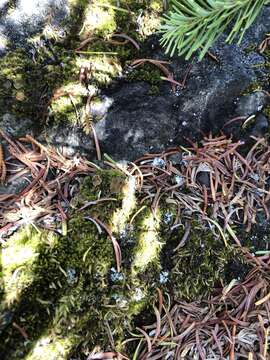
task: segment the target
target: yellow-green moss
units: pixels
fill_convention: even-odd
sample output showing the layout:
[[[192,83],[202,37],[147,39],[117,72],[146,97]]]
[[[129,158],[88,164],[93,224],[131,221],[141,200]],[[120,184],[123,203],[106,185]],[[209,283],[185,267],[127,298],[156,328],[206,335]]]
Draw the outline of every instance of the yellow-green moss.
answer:
[[[126,1],[120,1],[118,9],[114,0],[96,0],[90,4],[87,0],[70,0],[71,10],[70,16],[66,21],[68,31],[65,36],[54,33],[48,24],[41,32],[28,39],[29,47],[35,50],[31,53],[25,49],[16,49],[9,52],[0,59],[0,80],[3,85],[0,91],[0,100],[1,114],[10,113],[19,117],[23,116],[34,120],[38,127],[48,121],[53,122],[66,121],[75,123],[82,115],[86,101],[84,96],[80,95],[74,99],[75,107],[70,98],[61,99],[55,98],[55,94],[62,88],[75,82],[79,83],[79,74],[81,66],[86,64],[91,71],[89,73],[88,86],[96,85],[98,87],[108,86],[112,80],[123,76],[123,70],[127,63],[138,57],[144,57],[145,53],[143,43],[144,39],[155,31],[163,8],[163,1],[159,0],[143,1],[130,0]],[[158,74],[152,71],[150,76],[145,70],[143,76],[140,70],[129,77],[129,81],[149,81],[151,85],[150,94],[157,94],[160,80]],[[120,38],[109,38],[115,32],[127,34],[141,45],[139,52],[130,41],[122,45],[112,41],[125,41]],[[90,36],[92,40],[82,49],[83,53],[79,55],[74,52],[81,42]],[[139,14],[143,20],[139,30],[137,22]],[[38,45],[46,38],[47,43],[46,47]],[[126,9],[130,9],[130,14]]]
[[[88,6],[85,11],[84,16],[84,20],[82,28],[80,32],[81,38],[84,39],[94,35],[98,35],[104,37],[108,36],[115,32],[117,25],[115,21],[115,11],[111,8],[105,5],[111,5],[111,2],[108,0],[93,0]]]
[[[93,176],[85,179],[75,203],[79,207],[98,198],[114,198],[115,200],[91,206],[80,212],[76,211],[70,214],[67,236],[53,236],[44,230],[37,234],[35,229],[20,232],[8,242],[3,254],[3,267],[2,275],[4,296],[1,305],[2,312],[12,313],[12,321],[24,328],[30,340],[25,341],[19,331],[10,322],[0,334],[0,358],[17,359],[23,357],[29,359],[41,359],[52,360],[57,357],[65,359],[75,346],[82,352],[90,351],[96,344],[109,351],[108,327],[113,331],[115,344],[119,349],[127,329],[131,328],[131,323],[134,316],[153,300],[152,284],[145,283],[144,278],[134,275],[130,268],[130,254],[127,250],[129,244],[121,243],[121,247],[126,246],[120,275],[115,272],[115,256],[111,240],[105,230],[99,234],[96,224],[88,218],[96,217],[108,226],[112,226],[113,215],[126,203],[124,199],[126,180],[122,173],[116,170],[100,170]],[[16,286],[20,291],[10,304],[4,300],[9,295],[11,278],[16,278]],[[44,338],[50,340],[44,346]],[[16,255],[13,263],[11,255]],[[58,349],[65,343],[63,350]],[[18,268],[21,273],[16,273]],[[21,255],[19,260],[15,260]]]
[[[269,105],[265,107],[263,111],[263,112],[269,120],[270,122],[270,106]]]
[[[149,94],[153,95],[157,95],[160,91],[159,88],[162,81],[161,77],[162,75],[161,71],[153,65],[147,64],[145,64],[145,65],[139,68],[133,70],[128,74],[127,79],[127,80],[131,82],[136,81],[143,81],[148,82],[151,86],[149,92]]]
[[[177,247],[185,232],[185,227],[184,225],[175,230],[170,234],[163,252],[163,268],[169,271],[170,292],[176,300],[183,298],[189,300],[194,300],[210,294],[216,286],[220,286],[231,280],[230,276],[241,276],[247,269],[244,258],[240,251],[232,245],[225,247],[223,241],[215,236],[206,226],[193,220],[191,224],[190,232],[187,240],[184,246],[179,248],[175,253],[173,249]],[[237,272],[233,275],[233,270],[230,274],[230,265],[233,263],[237,264],[239,272]],[[166,232],[166,228],[162,231]]]

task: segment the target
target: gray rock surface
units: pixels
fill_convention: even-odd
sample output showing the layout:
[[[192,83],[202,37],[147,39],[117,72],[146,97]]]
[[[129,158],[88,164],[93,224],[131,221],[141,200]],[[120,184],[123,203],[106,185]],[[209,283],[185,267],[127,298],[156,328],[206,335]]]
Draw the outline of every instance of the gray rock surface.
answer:
[[[18,122],[18,118],[14,115],[10,113],[6,113],[2,116],[1,127],[5,132],[6,132],[13,137],[16,137],[25,136],[26,133],[32,133],[31,129],[33,128],[33,123],[31,119],[25,118],[21,118]]]
[[[114,102],[105,118],[99,121],[96,125],[97,135],[101,142],[103,151],[108,153],[119,159],[131,159],[141,155],[145,152],[157,150],[163,150],[172,144],[176,133],[179,121],[177,113],[173,111],[173,104],[175,97],[168,88],[162,95],[153,97],[148,95],[150,87],[147,83],[137,83],[133,84],[125,83],[116,91],[112,95]]]
[[[267,117],[262,114],[258,114],[255,119],[254,125],[252,127],[251,131],[251,135],[258,137],[262,137],[266,134],[269,127],[269,121]]]
[[[245,96],[242,96],[237,105],[236,112],[237,115],[242,116],[249,116],[255,114],[256,114],[261,111],[266,106],[270,103],[270,96],[265,92],[260,91],[256,91],[252,93]]]
[[[186,87],[173,92],[169,84],[162,85],[160,95],[156,96],[149,95],[149,85],[145,83],[130,84],[124,82],[106,93],[113,99],[113,104],[104,118],[97,125],[97,132],[102,144],[102,150],[109,153],[117,159],[133,159],[146,152],[163,150],[165,147],[183,144],[187,138],[192,139],[201,138],[202,133],[218,133],[229,119],[239,115],[248,115],[254,112],[262,111],[268,102],[268,97],[263,91],[242,97],[251,84],[263,81],[266,77],[267,70],[263,67],[256,65],[265,63],[264,57],[255,51],[247,52],[246,48],[252,44],[261,42],[270,26],[270,9],[268,6],[263,12],[257,21],[247,33],[241,46],[225,44],[226,35],[222,35],[211,51],[218,58],[219,64],[208,56],[198,63],[195,58],[189,62],[177,57],[173,58],[170,68],[173,72],[175,80],[182,81],[191,65],[190,73],[188,73]],[[148,42],[147,46],[150,50],[145,57],[163,59],[163,53],[159,46],[157,38],[153,37]],[[266,124],[264,120],[264,130]]]
[[[62,22],[69,13],[70,11],[67,0],[22,0],[14,1],[6,0],[0,0],[0,53],[5,51],[8,44],[13,47],[20,46],[24,47],[27,46],[27,39],[40,31],[48,25],[48,20],[50,19],[50,26],[53,26],[55,31],[63,32]]]
[[[65,124],[60,124],[46,129],[46,132],[40,135],[37,134],[37,138],[42,142],[47,142],[54,145],[56,147],[66,156],[74,156],[75,154],[79,154],[83,156],[95,155],[95,149],[93,141],[91,135],[87,135],[77,126],[70,127]]]
[[[194,58],[189,63],[178,57],[173,58],[169,67],[177,81],[181,81],[186,77],[186,85],[184,89],[179,88],[173,93],[170,83],[165,82],[161,85],[159,94],[154,96],[150,94],[150,86],[147,82],[131,83],[122,78],[112,87],[102,92],[101,99],[106,99],[106,106],[102,107],[98,101],[93,107],[95,126],[102,151],[119,160],[132,160],[146,152],[160,151],[168,147],[183,144],[188,139],[200,139],[203,133],[218,133],[229,119],[239,115],[262,111],[268,101],[262,93],[255,93],[243,98],[243,93],[254,83],[265,81],[268,69],[260,65],[266,61],[264,57],[255,51],[246,51],[250,45],[259,44],[270,29],[270,7],[265,7],[262,13],[244,37],[241,46],[225,44],[226,34],[221,36],[211,51],[219,59],[218,63],[208,56],[200,63]],[[50,23],[61,31],[65,31],[61,26],[63,19],[67,20],[69,10],[67,0],[19,0],[14,11],[8,10],[7,1],[1,0],[0,9],[3,16],[0,21],[0,37],[5,37],[12,42],[13,46],[27,46],[28,38],[47,25],[46,20],[50,16]],[[92,137],[84,134],[83,130],[67,124],[37,126],[35,120],[23,118],[19,120],[9,113],[0,119],[2,129],[15,136],[22,135],[25,131],[32,133],[35,137],[58,147],[67,154],[72,155],[79,151],[86,155],[95,156],[95,147]],[[159,44],[157,36],[152,36],[143,46],[142,53],[144,57],[164,60],[164,53]],[[257,126],[254,131],[256,133],[268,130],[268,121],[259,117],[252,126]],[[239,137],[239,131],[234,134]],[[250,128],[248,134],[253,133]]]

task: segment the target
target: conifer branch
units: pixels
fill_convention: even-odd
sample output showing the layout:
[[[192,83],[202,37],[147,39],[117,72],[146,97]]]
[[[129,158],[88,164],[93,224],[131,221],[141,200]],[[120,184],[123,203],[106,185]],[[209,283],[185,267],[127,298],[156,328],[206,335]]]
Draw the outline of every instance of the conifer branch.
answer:
[[[256,19],[264,5],[268,4],[270,0],[171,0],[171,9],[168,14],[164,18],[164,23],[161,27],[161,31],[162,35],[161,44],[166,48],[166,52],[171,56],[175,54],[184,55],[188,60],[194,52],[200,50],[199,60],[201,60],[207,52],[210,47],[228,26],[230,23],[235,22],[226,40],[229,44],[238,36],[238,43],[240,43],[246,31]]]

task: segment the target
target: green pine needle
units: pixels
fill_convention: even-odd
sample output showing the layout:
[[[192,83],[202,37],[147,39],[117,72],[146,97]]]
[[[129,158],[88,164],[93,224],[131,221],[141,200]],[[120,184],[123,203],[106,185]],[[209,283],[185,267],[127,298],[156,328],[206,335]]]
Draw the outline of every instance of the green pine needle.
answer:
[[[175,54],[184,55],[187,61],[195,51],[200,50],[199,61],[203,58],[211,46],[232,21],[234,24],[225,42],[231,43],[238,35],[238,43],[240,43],[246,31],[254,21],[262,9],[270,0],[171,0],[171,9],[168,15],[164,16],[164,23],[161,27],[161,31],[162,35],[161,44],[166,48],[166,52],[172,56]]]

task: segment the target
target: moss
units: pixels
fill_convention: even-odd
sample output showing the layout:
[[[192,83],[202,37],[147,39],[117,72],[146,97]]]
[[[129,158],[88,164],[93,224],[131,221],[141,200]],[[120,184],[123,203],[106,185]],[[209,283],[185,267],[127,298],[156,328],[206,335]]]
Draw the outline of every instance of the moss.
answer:
[[[0,306],[3,314],[8,320],[4,328],[0,328],[0,359],[54,360],[86,355],[97,345],[103,350],[122,349],[122,342],[125,338],[126,332],[146,319],[156,297],[156,287],[161,288],[164,293],[169,292],[174,299],[197,299],[209,293],[217,285],[227,283],[240,273],[233,270],[236,265],[246,269],[243,259],[237,250],[231,246],[225,248],[224,243],[196,221],[192,222],[190,235],[184,247],[173,253],[184,233],[183,227],[170,231],[178,209],[168,206],[164,200],[160,204],[160,209],[153,216],[148,203],[144,209],[135,199],[134,182],[117,169],[98,169],[95,174],[84,179],[79,193],[71,204],[78,209],[87,204],[86,208],[71,212],[66,236],[55,235],[46,231],[37,232],[34,228],[23,230],[10,239],[3,251],[2,290],[4,295]],[[114,249],[110,238],[102,226],[98,227],[96,218],[109,228],[121,247],[122,253],[121,273],[117,273]],[[12,322],[24,329],[30,338],[26,341],[16,327],[12,326]],[[11,301],[6,301],[13,286],[17,291]]]
[[[259,82],[255,82],[251,84],[243,91],[244,92],[240,95],[244,96],[250,94],[255,91],[262,90],[263,88],[263,84]]]
[[[192,221],[191,226],[190,233],[185,245],[176,252],[173,250],[178,245],[184,234],[184,226],[177,229],[172,232],[168,231],[167,227],[163,228],[163,232],[168,235],[167,241],[162,253],[162,263],[163,269],[169,271],[169,284],[170,292],[174,297],[174,299],[181,299],[194,300],[209,295],[215,287],[225,283],[232,279],[227,277],[228,271],[228,264],[233,263],[241,264],[242,269],[247,270],[244,259],[239,250],[232,246],[225,247],[221,239],[216,237],[208,228],[204,228],[203,224]],[[236,273],[232,275],[238,277],[240,273]]]
[[[29,337],[30,341],[24,342],[11,325],[2,334],[0,353],[11,359],[18,359],[20,353],[26,354],[33,349],[33,354],[46,328],[52,328],[57,337],[64,337],[84,331],[84,339],[88,340],[92,346],[99,341],[103,346],[107,340],[107,335],[103,323],[104,316],[108,311],[107,305],[111,304],[110,289],[108,285],[108,273],[114,262],[113,250],[110,241],[105,234],[99,236],[94,225],[90,221],[84,220],[84,216],[79,216],[70,220],[68,236],[61,238],[52,246],[39,243],[37,251],[38,255],[31,265],[28,261],[27,267],[21,269],[22,274],[15,285],[22,289],[18,301],[9,309],[14,313],[13,320],[24,328]],[[26,277],[30,279],[26,287],[21,285],[21,281]],[[49,346],[57,345],[58,340],[53,337]],[[32,242],[32,238],[36,236],[35,231],[26,242]],[[46,238],[46,233],[41,236]],[[87,316],[84,315],[87,308]],[[45,359],[52,359],[53,356]]]
[[[159,255],[163,244],[162,243],[159,238],[160,216],[158,212],[154,218],[153,214],[149,209],[147,214],[145,214],[141,224],[139,228],[140,230],[137,234],[138,241],[135,250],[135,255],[134,260],[132,266],[134,273],[141,272],[147,268],[151,263],[155,262],[159,259]]]
[[[129,1],[122,3],[120,1],[120,7],[115,6],[115,2],[110,0],[105,0],[101,1],[94,1],[85,13],[85,21],[80,32],[81,40],[91,37],[91,41],[82,49],[92,64],[92,76],[100,86],[108,85],[115,77],[122,75],[122,70],[125,64],[139,55],[137,51],[131,42],[124,43],[121,38],[109,38],[113,33],[117,32],[126,34],[136,41],[140,43],[148,36],[155,32],[158,26],[159,20],[163,7],[163,1],[147,1]],[[142,21],[138,29],[138,15]],[[156,81],[155,81],[153,93],[157,91]],[[111,67],[112,61],[116,66],[116,70]],[[102,55],[95,56],[94,52],[98,52]],[[104,66],[100,66],[101,59],[104,63]],[[119,40],[123,42],[123,45],[118,44]],[[143,77],[146,81],[146,72]],[[100,16],[103,12],[107,15]],[[93,20],[89,21],[90,17],[95,19]],[[151,78],[154,83],[153,76],[153,72]],[[128,13],[127,9],[131,10]],[[107,54],[103,56],[102,53]]]
[[[57,87],[72,80],[72,73],[75,74],[74,67],[71,58],[66,59],[60,63],[55,59],[53,64],[49,64],[48,55],[41,50],[37,52],[35,61],[30,57],[28,52],[21,49],[17,49],[9,53],[0,59],[1,70],[0,71],[0,79],[3,84],[7,84],[1,90],[1,97],[0,102],[2,115],[6,112],[10,112],[20,117],[24,116],[36,121],[37,126],[45,120],[47,115],[47,108],[51,98]]]
[[[86,9],[84,15],[84,21],[83,26],[80,32],[82,40],[94,34],[102,37],[106,37],[110,35],[116,31],[117,25],[115,21],[115,14],[114,10],[106,5],[111,5],[111,2],[106,0],[98,0],[100,1],[93,0]]]
[[[263,110],[263,112],[268,119],[270,120],[270,105],[266,106]]]
[[[43,335],[35,345],[33,349],[27,356],[24,360],[41,360],[45,359],[56,360],[66,360],[68,356],[71,346],[74,345],[69,338],[61,338],[61,337],[53,339],[49,334],[47,336]]]
[[[80,121],[81,121],[85,106],[86,100],[89,94],[86,88],[77,82],[70,82],[68,85],[58,88],[55,97],[51,102],[50,107],[50,119],[53,119],[55,123],[63,122],[67,122],[80,125]],[[91,93],[95,92],[94,86]]]
[[[21,231],[9,241],[3,253],[3,264],[5,268],[2,273],[4,299],[8,298],[12,284],[18,290],[12,302],[3,300],[1,304],[1,310],[12,314],[12,320],[26,331],[29,340],[25,341],[19,331],[10,322],[0,334],[0,354],[3,359],[17,359],[22,357],[30,360],[42,359],[51,360],[56,358],[65,359],[69,353],[73,353],[74,346],[82,352],[88,352],[96,345],[109,350],[108,328],[112,330],[116,347],[120,348],[127,329],[131,328],[132,319],[153,299],[153,284],[148,284],[141,272],[133,273],[130,267],[130,252],[126,250],[123,254],[122,269],[121,273],[115,272],[115,257],[112,243],[106,232],[99,233],[95,223],[88,219],[95,217],[112,228],[114,215],[127,208],[126,197],[130,193],[126,177],[118,170],[100,170],[93,176],[85,179],[75,203],[79,207],[90,201],[94,201],[98,198],[114,198],[115,201],[101,202],[93,206],[87,207],[84,211],[71,213],[67,236],[55,236],[45,231],[37,233],[35,229]],[[130,212],[136,211],[136,207],[131,207]]]
[[[123,44],[114,43],[125,39],[109,38],[114,32],[121,32],[127,34],[141,45],[145,38],[155,31],[155,24],[159,18],[163,5],[161,0],[143,1],[130,0],[126,2],[120,1],[119,10],[113,0],[96,0],[89,5],[89,1],[81,0],[70,0],[71,10],[71,16],[66,20],[67,36],[54,31],[54,27],[49,25],[44,27],[40,34],[36,34],[28,40],[29,49],[15,49],[0,59],[0,79],[2,83],[0,105],[2,114],[9,113],[21,118],[22,113],[25,118],[34,119],[38,131],[48,122],[77,122],[83,112],[86,101],[84,95],[75,95],[75,107],[70,98],[61,99],[55,98],[55,94],[62,88],[78,81],[81,66],[85,65],[90,69],[88,86],[107,87],[114,79],[122,76],[124,67],[127,63],[137,57],[145,55],[143,50],[138,51],[130,41]],[[138,73],[138,80],[143,79],[151,83],[150,94],[158,94],[159,78],[152,72],[150,77],[145,70],[144,75]],[[78,56],[73,50],[80,46],[81,41],[91,36],[92,40],[81,50],[86,52]],[[139,15],[143,20],[139,30],[137,22]],[[132,80],[137,80],[135,75]],[[46,46],[40,45],[46,42]],[[81,19],[85,20],[83,25]],[[131,12],[127,12],[127,7]],[[95,54],[97,51],[100,55]]]
[[[150,83],[152,85],[156,85],[160,84],[162,80],[160,79],[161,74],[159,70],[149,64],[146,64],[140,68],[135,69],[131,72],[129,74],[127,79],[130,81],[136,80],[137,81],[146,81]]]
[[[136,81],[144,81],[148,82],[151,86],[148,94],[155,95],[159,94],[160,90],[159,89],[161,82],[162,84],[161,74],[160,70],[155,67],[154,66],[149,64],[145,64],[145,65],[139,68],[133,70],[129,73],[127,77],[127,81],[131,82]]]
[[[39,244],[42,239],[41,233],[32,233],[29,227],[27,227],[12,237],[9,241],[8,246],[3,246],[2,251],[2,256],[1,260],[3,269],[1,275],[2,286],[6,295],[3,301],[9,306],[14,302],[19,300],[21,292],[31,284],[32,280],[32,272],[29,270],[39,255]],[[52,237],[50,241],[54,241]]]
[[[151,0],[149,5],[150,9],[154,10],[155,11],[160,13],[163,12],[164,6],[164,1],[162,0]]]

